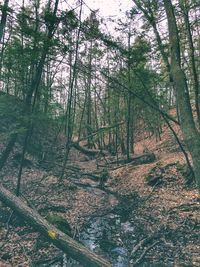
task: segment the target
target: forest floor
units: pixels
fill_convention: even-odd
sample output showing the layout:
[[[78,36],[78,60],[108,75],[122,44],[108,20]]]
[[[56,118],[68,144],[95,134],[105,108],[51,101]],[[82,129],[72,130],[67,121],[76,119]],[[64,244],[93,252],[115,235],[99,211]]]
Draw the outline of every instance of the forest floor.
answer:
[[[200,266],[200,204],[197,191],[194,186],[187,186],[180,168],[185,162],[183,155],[179,150],[169,130],[165,128],[159,141],[153,137],[142,140],[136,144],[135,153],[140,154],[146,149],[156,154],[156,162],[134,166],[130,163],[125,165],[108,167],[109,177],[104,188],[100,188],[97,181],[86,175],[80,175],[84,172],[92,174],[102,171],[97,168],[97,159],[90,160],[76,150],[71,151],[69,164],[63,180],[59,180],[55,170],[49,171],[38,167],[31,156],[32,165],[28,168],[24,168],[22,180],[22,199],[46,218],[62,218],[68,222],[71,235],[78,240],[82,230],[88,222],[97,216],[104,216],[121,205],[124,222],[129,221],[134,228],[134,234],[129,235],[126,241],[122,240],[127,249],[130,259],[128,265],[115,265],[119,266]],[[60,257],[61,252],[48,242],[14,214],[9,222],[11,211],[0,202],[0,267],[7,266],[19,267],[34,266],[54,266],[41,264],[44,260]],[[1,178],[5,187],[13,191],[16,185],[16,180],[18,169],[11,156],[8,164],[2,171]],[[159,179],[153,186],[148,185],[146,180],[150,175]],[[134,243],[130,240],[134,238]]]

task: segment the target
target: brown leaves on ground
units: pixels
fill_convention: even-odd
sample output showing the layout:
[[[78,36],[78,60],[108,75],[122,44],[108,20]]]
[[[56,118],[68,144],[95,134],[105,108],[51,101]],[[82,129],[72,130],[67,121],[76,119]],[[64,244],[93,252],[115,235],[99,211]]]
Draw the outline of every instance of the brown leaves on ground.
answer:
[[[187,188],[185,180],[181,175],[177,168],[176,163],[184,164],[185,160],[182,153],[178,152],[169,152],[174,148],[168,145],[173,142],[169,133],[164,132],[162,140],[156,143],[154,138],[145,141],[145,144],[141,142],[137,144],[136,148],[140,152],[142,145],[149,145],[157,154],[158,160],[154,163],[134,167],[129,165],[112,171],[109,186],[122,195],[127,194],[134,191],[138,192],[142,200],[139,204],[137,210],[134,214],[139,220],[138,224],[142,223],[149,233],[156,232],[161,226],[163,229],[163,236],[160,244],[151,251],[147,253],[147,257],[159,259],[168,266],[200,266],[200,203],[198,197],[198,191],[194,188]],[[148,186],[145,177],[153,170],[157,167],[163,169],[163,173],[159,183],[153,187]],[[160,147],[166,147],[161,152]],[[171,264],[169,264],[171,256]]]
[[[187,187],[183,178],[174,163],[178,162],[184,164],[185,160],[182,154],[179,150],[169,130],[164,127],[161,140],[157,140],[153,137],[144,139],[136,144],[135,151],[138,154],[143,152],[146,147],[156,154],[157,161],[153,163],[137,166],[126,165],[110,172],[110,176],[107,186],[109,190],[121,196],[134,194],[136,191],[139,195],[138,202],[136,206],[132,208],[132,219],[139,228],[143,228],[145,234],[151,234],[158,231],[158,229],[164,229],[158,244],[146,253],[145,257],[150,258],[153,262],[159,260],[169,266],[200,266],[200,204],[198,200],[198,193],[196,189]],[[117,204],[117,201],[107,193],[97,188],[95,190],[91,187],[89,190],[76,185],[71,179],[71,174],[68,169],[63,181],[49,172],[34,167],[34,168],[24,170],[22,180],[22,198],[32,207],[36,209],[45,217],[48,213],[58,215],[67,220],[71,227],[74,235],[78,235],[82,226],[91,216]],[[15,216],[9,226],[9,231],[7,232],[7,222],[11,212],[1,204],[0,209],[0,260],[0,267],[9,266],[31,266],[30,263],[39,259],[50,258],[58,253],[57,249],[48,243],[21,220]],[[16,186],[17,169],[10,164],[4,170],[2,175],[4,185],[12,191]],[[73,152],[71,156],[71,163],[87,172],[92,172],[96,171],[96,164],[95,160],[85,161],[77,161],[80,157]],[[152,187],[147,185],[145,178],[156,167],[164,169],[160,183]],[[84,177],[87,183],[91,179]],[[146,236],[141,236],[139,241]],[[179,131],[178,125],[175,130]]]

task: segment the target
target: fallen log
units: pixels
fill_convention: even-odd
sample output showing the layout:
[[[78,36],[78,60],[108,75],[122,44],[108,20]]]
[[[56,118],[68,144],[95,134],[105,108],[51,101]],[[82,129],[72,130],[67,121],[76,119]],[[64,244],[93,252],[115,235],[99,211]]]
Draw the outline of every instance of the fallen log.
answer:
[[[135,165],[145,164],[149,163],[154,162],[156,158],[154,153],[145,153],[147,154],[138,155],[134,156],[129,159],[120,159],[108,162],[111,164],[125,164],[129,163]]]
[[[106,260],[92,252],[81,244],[74,240],[70,237],[59,230],[54,226],[50,224],[41,216],[37,212],[26,205],[20,198],[16,196],[6,189],[0,184],[0,200],[14,211],[28,223],[32,227],[38,232],[45,236],[48,240],[65,253],[82,264],[87,267],[89,266],[94,267],[111,267],[112,265]]]
[[[108,152],[103,150],[97,149],[89,149],[82,146],[80,146],[78,142],[73,142],[72,145],[73,147],[84,154],[89,156],[93,156],[93,157],[98,155],[107,156],[108,154]]]

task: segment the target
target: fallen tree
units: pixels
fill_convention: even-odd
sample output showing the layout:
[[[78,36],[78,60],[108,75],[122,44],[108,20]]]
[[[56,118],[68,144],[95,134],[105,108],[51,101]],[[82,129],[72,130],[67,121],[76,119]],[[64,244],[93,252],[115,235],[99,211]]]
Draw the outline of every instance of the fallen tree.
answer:
[[[103,150],[97,149],[89,149],[82,146],[79,146],[81,145],[77,142],[73,142],[72,145],[73,147],[84,154],[88,155],[89,156],[93,156],[93,157],[98,155],[107,156],[108,154],[108,152]]]
[[[98,267],[111,267],[112,265],[106,260],[92,252],[81,244],[74,240],[70,237],[59,230],[54,226],[48,223],[43,217],[39,215],[39,213],[29,207],[18,197],[17,197],[1,185],[0,186],[0,199],[5,205],[9,207],[21,217],[32,227],[38,232],[45,236],[48,240],[65,253],[85,266]]]
[[[136,155],[128,159],[126,158],[120,158],[116,160],[113,160],[108,163],[112,164],[125,164],[129,163],[133,165],[137,165],[150,163],[155,161],[156,158],[154,153],[145,153],[147,154]]]

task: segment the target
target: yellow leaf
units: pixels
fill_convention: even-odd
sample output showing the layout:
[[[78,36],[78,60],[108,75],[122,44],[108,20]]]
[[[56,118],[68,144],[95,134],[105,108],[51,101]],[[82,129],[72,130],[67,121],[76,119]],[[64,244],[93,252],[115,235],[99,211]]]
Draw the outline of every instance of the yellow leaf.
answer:
[[[50,238],[55,239],[56,238],[58,234],[54,231],[53,230],[49,230],[48,233],[49,237],[52,237]]]

